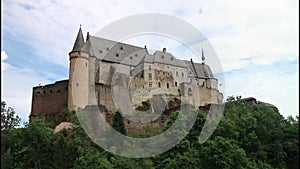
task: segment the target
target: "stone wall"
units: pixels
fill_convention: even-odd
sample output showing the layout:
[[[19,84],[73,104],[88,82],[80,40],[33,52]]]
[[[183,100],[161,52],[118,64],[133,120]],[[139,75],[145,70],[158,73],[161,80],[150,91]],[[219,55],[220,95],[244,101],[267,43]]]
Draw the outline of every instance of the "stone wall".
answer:
[[[40,116],[49,116],[49,119],[50,118],[58,113],[62,112],[63,109],[67,107],[68,93],[68,80],[64,80],[62,81],[57,81],[56,83],[43,86],[38,86],[33,88],[32,101],[32,107],[30,117],[30,121],[31,121]]]
[[[95,89],[96,87],[96,89],[95,93],[96,92],[95,96],[96,94],[96,99],[98,100],[97,104],[100,105],[101,105],[105,106],[108,111],[116,111],[112,97],[112,92],[111,87],[110,85],[96,84]]]

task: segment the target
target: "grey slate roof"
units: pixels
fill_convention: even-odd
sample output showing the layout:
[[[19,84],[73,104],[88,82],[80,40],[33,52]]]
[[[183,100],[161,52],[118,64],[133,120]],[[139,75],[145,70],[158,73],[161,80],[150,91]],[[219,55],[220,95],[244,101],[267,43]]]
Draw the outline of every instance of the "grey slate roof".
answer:
[[[76,50],[76,52],[80,51],[84,51],[81,49],[83,48],[85,44],[84,41],[84,39],[81,28],[80,26],[79,31],[76,38],[73,48],[71,52],[75,52]]]
[[[159,63],[188,68],[192,71],[194,77],[209,78],[214,78],[211,70],[209,66],[203,63],[193,63],[190,61],[180,60],[175,58],[172,54],[167,52],[157,51],[153,54],[148,54],[146,49],[141,47],[134,46],[129,44],[122,43],[106,39],[92,36],[89,36],[89,38],[81,50],[89,52],[91,56],[95,56],[97,59],[109,62],[127,64],[125,65],[136,66],[142,62],[155,63]],[[79,32],[78,36],[80,35],[80,40],[82,33],[80,28],[81,35]]]
[[[194,75],[195,77],[208,78],[214,78],[213,74],[209,66],[203,63],[204,64],[200,63],[195,63],[191,64],[193,63],[190,61],[184,61],[186,64],[190,69]],[[192,65],[194,64],[194,66]]]
[[[153,54],[154,58],[154,62],[159,63],[161,63],[171,65],[183,67],[187,67],[187,66],[184,62],[184,61],[177,59],[170,53],[166,52],[165,53],[161,51],[157,51]]]
[[[90,43],[92,48],[92,52],[94,53],[95,57],[101,60],[108,61],[108,62],[121,63],[134,66],[138,64],[144,57],[146,54],[146,50],[143,48],[123,43],[113,41],[105,39],[92,36],[90,36],[87,43]]]

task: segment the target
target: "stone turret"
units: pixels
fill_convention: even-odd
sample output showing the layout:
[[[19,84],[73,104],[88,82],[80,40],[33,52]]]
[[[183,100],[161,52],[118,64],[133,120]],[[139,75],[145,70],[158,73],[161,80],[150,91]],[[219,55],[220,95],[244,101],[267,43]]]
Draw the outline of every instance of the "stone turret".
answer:
[[[80,27],[72,50],[69,54],[70,64],[69,76],[68,95],[68,109],[71,110],[75,110],[78,108],[84,108],[87,104],[88,106],[89,86],[89,52],[87,49],[82,32],[81,27]]]

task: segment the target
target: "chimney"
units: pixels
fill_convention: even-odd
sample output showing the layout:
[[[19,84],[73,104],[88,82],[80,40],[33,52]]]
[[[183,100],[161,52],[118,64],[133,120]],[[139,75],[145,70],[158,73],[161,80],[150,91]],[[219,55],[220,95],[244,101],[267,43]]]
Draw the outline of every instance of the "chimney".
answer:
[[[145,44],[144,48],[147,54],[148,54],[147,46]]]
[[[89,32],[87,32],[87,36],[86,40],[88,40],[90,36],[89,37]]]
[[[166,53],[166,48],[163,48],[163,53]]]

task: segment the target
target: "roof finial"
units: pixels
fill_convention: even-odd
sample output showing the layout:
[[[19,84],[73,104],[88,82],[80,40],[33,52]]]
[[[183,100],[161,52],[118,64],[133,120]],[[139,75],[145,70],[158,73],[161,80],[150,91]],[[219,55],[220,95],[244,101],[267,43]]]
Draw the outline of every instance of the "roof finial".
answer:
[[[82,25],[80,23],[80,29]]]

